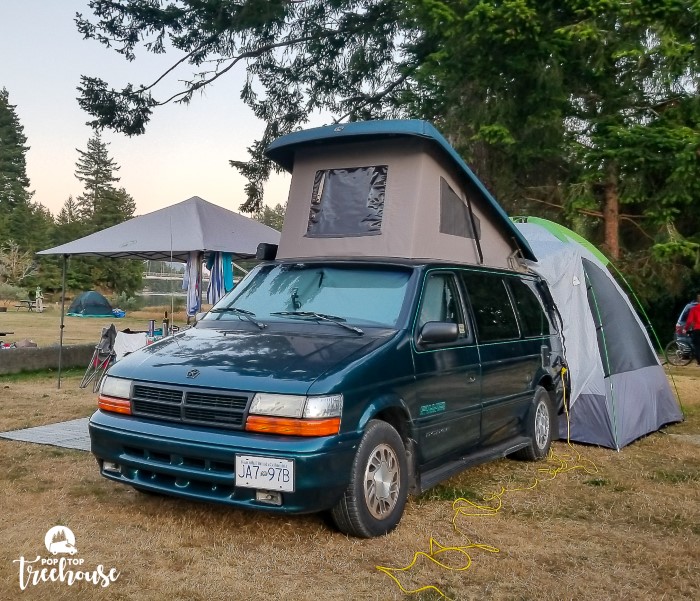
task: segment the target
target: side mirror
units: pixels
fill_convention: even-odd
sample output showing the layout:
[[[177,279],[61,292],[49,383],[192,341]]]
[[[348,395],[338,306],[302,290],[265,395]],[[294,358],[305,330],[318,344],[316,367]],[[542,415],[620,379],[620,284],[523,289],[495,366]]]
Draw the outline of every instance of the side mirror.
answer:
[[[194,324],[195,324],[202,320],[202,318],[208,313],[206,312],[199,312],[195,314]]]
[[[265,243],[259,243],[257,248],[256,255],[256,259],[261,260],[273,260],[276,258],[278,247],[279,246],[275,244]]]
[[[422,344],[448,343],[456,341],[460,335],[457,323],[432,321],[424,324],[420,332],[418,342]]]

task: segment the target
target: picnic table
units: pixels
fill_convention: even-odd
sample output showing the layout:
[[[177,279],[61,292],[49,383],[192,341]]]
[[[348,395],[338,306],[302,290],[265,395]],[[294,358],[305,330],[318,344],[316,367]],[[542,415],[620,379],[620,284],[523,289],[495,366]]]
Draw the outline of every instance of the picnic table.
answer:
[[[17,311],[24,308],[29,311],[33,311],[36,306],[36,301],[29,299],[23,299],[17,302],[20,303],[15,305]]]

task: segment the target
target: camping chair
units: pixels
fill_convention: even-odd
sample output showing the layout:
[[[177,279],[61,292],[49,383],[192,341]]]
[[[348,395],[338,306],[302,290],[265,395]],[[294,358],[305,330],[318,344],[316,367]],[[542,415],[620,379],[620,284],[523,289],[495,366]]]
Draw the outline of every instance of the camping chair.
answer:
[[[116,329],[113,323],[108,327],[103,327],[100,340],[95,347],[92,357],[80,384],[80,388],[86,388],[94,379],[93,388],[93,392],[97,392],[108,368],[115,361],[116,355],[114,348],[114,344],[116,337]]]

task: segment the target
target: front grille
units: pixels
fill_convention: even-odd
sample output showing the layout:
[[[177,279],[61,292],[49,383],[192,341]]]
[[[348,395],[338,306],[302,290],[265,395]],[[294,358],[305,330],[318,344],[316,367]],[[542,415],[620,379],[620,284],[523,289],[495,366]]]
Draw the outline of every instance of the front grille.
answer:
[[[173,419],[180,419],[181,415],[181,407],[180,403],[176,404],[163,404],[134,398],[133,403],[133,408],[132,413],[146,415],[146,414],[156,416]]]
[[[252,395],[247,393],[181,388],[168,386],[164,387],[151,385],[135,384],[133,388],[132,405],[132,413],[136,415],[168,420],[202,424],[242,430],[246,408]]]
[[[227,396],[219,394],[204,394],[196,392],[189,392],[187,395],[187,406],[218,407],[227,410],[235,410],[244,411],[248,400],[248,396]]]
[[[243,414],[239,412],[223,412],[219,410],[211,409],[205,409],[197,407],[185,407],[185,416],[184,421],[193,421],[209,423],[215,423],[218,425],[225,425],[238,426],[242,425]]]
[[[139,385],[138,384],[134,386],[134,396],[149,401],[180,404],[184,392],[182,390],[158,388],[149,386]]]

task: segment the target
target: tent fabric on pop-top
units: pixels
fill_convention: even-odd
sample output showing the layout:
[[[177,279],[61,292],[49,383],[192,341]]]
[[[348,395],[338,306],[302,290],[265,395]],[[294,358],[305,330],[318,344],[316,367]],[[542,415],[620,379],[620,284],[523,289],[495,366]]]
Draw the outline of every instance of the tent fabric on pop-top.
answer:
[[[627,296],[595,254],[577,242],[574,234],[566,236],[567,229],[555,224],[518,222],[517,226],[528,240],[538,260],[526,264],[547,281],[561,318],[565,357],[569,368],[571,390],[569,391],[570,421],[568,426],[563,415],[560,424],[560,436],[565,437],[570,433],[571,440],[619,449],[666,424],[681,421],[683,417],[645,328],[633,308]]]
[[[534,259],[527,243],[498,204],[436,129],[425,121],[359,122],[292,133],[277,140],[266,149],[267,156],[292,173],[288,204],[277,256],[281,258],[336,257],[366,257],[444,260],[506,268],[515,266],[512,258],[515,254]]]

